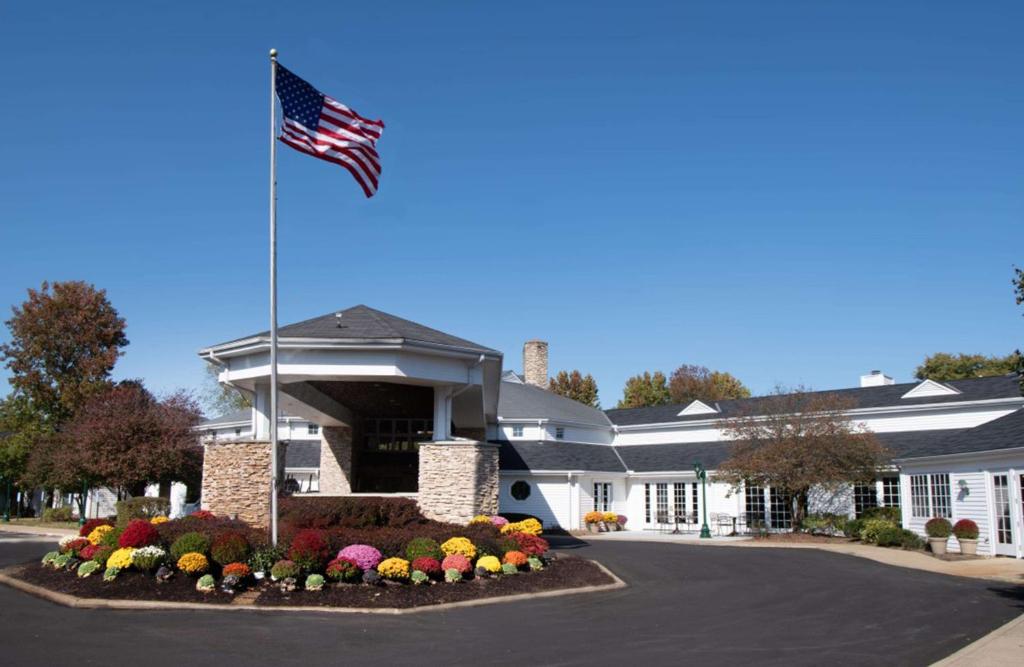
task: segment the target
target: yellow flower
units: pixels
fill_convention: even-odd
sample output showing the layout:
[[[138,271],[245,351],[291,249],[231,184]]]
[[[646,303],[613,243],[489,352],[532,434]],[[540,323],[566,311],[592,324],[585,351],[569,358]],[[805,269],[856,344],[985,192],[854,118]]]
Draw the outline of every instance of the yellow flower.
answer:
[[[156,516],[150,519],[150,523],[153,525],[158,525],[169,521],[168,517],[164,516]]]
[[[536,536],[542,534],[542,525],[537,519],[529,518],[522,521],[508,524],[501,528],[502,534],[508,534],[520,532]]]
[[[597,523],[604,520],[602,512],[597,511],[589,511],[584,516],[584,522],[589,524],[592,523]]]
[[[132,563],[133,548],[119,548],[110,555],[107,561],[107,567],[115,567],[123,570],[131,567]]]
[[[476,548],[468,538],[462,537],[452,537],[441,545],[442,552],[447,556],[457,553],[463,555],[469,559],[473,559],[477,552]]]
[[[204,573],[209,566],[207,559],[203,554],[196,552],[188,552],[181,556],[177,562],[177,566],[181,571],[191,575]]]
[[[469,521],[469,525],[473,525],[490,524],[491,522],[490,518],[485,515],[476,515]]]
[[[602,516],[603,516],[603,521],[611,523],[617,523],[617,514],[614,512],[604,512]]]
[[[395,557],[391,557],[378,564],[377,569],[378,573],[385,579],[398,580],[404,580],[409,578],[410,572],[410,564],[407,560]]]
[[[113,526],[107,525],[100,525],[92,530],[87,537],[90,544],[97,545],[100,543],[105,535],[114,530]]]
[[[490,573],[496,573],[501,571],[501,564],[497,557],[493,556],[484,556],[477,560],[476,565],[477,568],[481,568]]]

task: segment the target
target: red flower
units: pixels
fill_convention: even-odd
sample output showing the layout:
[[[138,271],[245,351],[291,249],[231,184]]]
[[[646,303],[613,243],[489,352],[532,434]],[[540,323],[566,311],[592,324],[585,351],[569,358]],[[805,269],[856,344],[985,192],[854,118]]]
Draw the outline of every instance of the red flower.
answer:
[[[110,520],[95,518],[87,520],[79,530],[79,535],[86,538],[95,528],[101,525],[114,525]]]
[[[440,577],[443,572],[441,562],[434,558],[425,556],[414,559],[411,564],[411,569],[421,571],[431,577]]]
[[[119,546],[123,548],[138,548],[155,544],[159,541],[159,534],[157,530],[148,520],[138,519],[133,519],[128,524],[118,541]]]
[[[191,513],[189,516],[201,519],[211,519],[215,518],[213,513],[209,511],[205,510],[198,510]]]
[[[288,554],[288,558],[297,563],[305,569],[312,571],[317,570],[327,559],[329,552],[328,546],[322,535],[321,531],[313,529],[305,529],[298,532],[293,539]]]
[[[543,538],[525,533],[519,532],[511,533],[510,537],[519,545],[519,550],[528,555],[540,556],[547,552],[550,547],[549,543]]]
[[[97,545],[88,544],[79,551],[79,557],[83,560],[91,560],[95,557],[97,552],[101,548]]]

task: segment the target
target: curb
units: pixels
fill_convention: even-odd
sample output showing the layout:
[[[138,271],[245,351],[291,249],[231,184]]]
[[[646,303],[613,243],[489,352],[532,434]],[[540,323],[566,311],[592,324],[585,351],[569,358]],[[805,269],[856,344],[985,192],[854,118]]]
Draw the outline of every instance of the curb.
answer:
[[[32,526],[20,526],[16,524],[0,524],[0,533],[12,533],[31,536],[60,538],[69,535],[77,534],[77,530],[70,529],[40,528]]]
[[[152,610],[192,610],[243,611],[263,613],[332,613],[355,614],[398,615],[444,611],[461,608],[609,591],[625,588],[627,584],[598,561],[589,560],[612,579],[612,583],[574,588],[500,596],[407,608],[376,608],[309,606],[269,606],[161,601],[148,601],[84,598],[58,592],[20,580],[10,575],[20,570],[24,565],[11,566],[0,571],[0,583],[15,589],[59,605],[81,609]]]
[[[1024,613],[1016,618],[947,657],[932,664],[932,667],[947,667],[959,664],[966,665],[1012,665],[1019,664],[1020,648],[1024,643]],[[1001,650],[990,646],[1008,635],[1018,635],[1017,646],[1009,650],[1016,658],[1004,661],[996,655]]]

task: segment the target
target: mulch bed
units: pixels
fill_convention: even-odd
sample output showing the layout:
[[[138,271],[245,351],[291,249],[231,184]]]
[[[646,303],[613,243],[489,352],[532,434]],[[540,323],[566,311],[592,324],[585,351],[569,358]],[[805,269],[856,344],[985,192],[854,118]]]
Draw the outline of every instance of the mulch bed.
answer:
[[[614,583],[612,579],[594,563],[580,558],[563,556],[555,559],[542,571],[521,573],[517,575],[468,580],[458,584],[437,583],[433,585],[390,584],[374,586],[358,584],[329,584],[320,592],[295,591],[283,594],[277,585],[267,582],[255,585],[244,597],[251,598],[256,592],[255,604],[263,606],[306,606],[384,608],[404,608],[526,593],[531,593]],[[12,575],[49,590],[85,598],[213,603],[229,604],[238,596],[220,592],[201,593],[195,590],[196,579],[178,573],[168,582],[158,584],[152,576],[132,571],[122,572],[113,582],[103,582],[101,571],[87,578],[79,578],[73,572],[55,570],[31,562]]]
[[[516,575],[468,580],[457,584],[437,583],[430,585],[390,585],[376,586],[337,584],[318,592],[297,591],[285,594],[276,585],[262,588],[255,604],[265,606],[306,606],[384,608],[405,608],[511,595],[614,583],[612,579],[594,563],[577,557],[558,557],[542,571],[523,573]]]

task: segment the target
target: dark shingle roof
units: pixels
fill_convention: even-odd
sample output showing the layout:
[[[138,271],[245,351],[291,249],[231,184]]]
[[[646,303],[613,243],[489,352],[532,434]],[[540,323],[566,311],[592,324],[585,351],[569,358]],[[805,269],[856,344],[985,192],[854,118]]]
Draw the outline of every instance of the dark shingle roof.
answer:
[[[941,383],[959,390],[959,394],[902,399],[903,395],[921,382],[905,383],[875,387],[837,389],[813,393],[820,394],[829,393],[850,400],[855,408],[867,408],[893,406],[907,406],[1016,397],[1022,396],[1017,376],[1011,374],[1002,376],[958,380]],[[679,412],[689,404],[673,404],[641,408],[615,409],[605,411],[612,423],[623,426],[734,417],[749,412],[756,414],[759,403],[770,397],[757,397],[753,398],[717,401],[711,406],[719,409],[719,414],[701,414],[678,416]]]
[[[920,446],[908,448],[896,458],[914,458],[999,450],[1024,447],[1024,410],[1018,410],[1009,414],[973,428],[955,432],[944,440],[924,443]]]
[[[285,452],[285,468],[319,468],[320,464],[320,450],[321,444],[319,440],[293,440],[288,442]]]
[[[560,471],[573,470],[584,470],[608,472],[621,472],[625,471],[612,446],[588,444],[559,441],[532,442],[520,441],[512,442],[502,441],[499,453],[499,468],[504,471],[519,470],[527,471],[554,470]]]
[[[493,354],[501,354],[496,351],[478,344],[363,305],[357,305],[341,311],[337,311],[307,320],[279,327],[278,334],[280,338],[306,338],[340,340],[393,340],[422,342]],[[269,331],[263,332],[219,344],[223,345],[253,338],[269,337]],[[338,326],[337,312],[342,312],[341,327]]]
[[[500,386],[498,413],[503,420],[548,419],[558,421],[568,421],[609,428],[611,424],[607,417],[602,411],[535,386],[505,379]]]
[[[214,427],[220,424],[226,424],[238,422],[248,422],[251,418],[251,408],[245,408],[236,411],[202,421],[200,425],[205,426]]]

